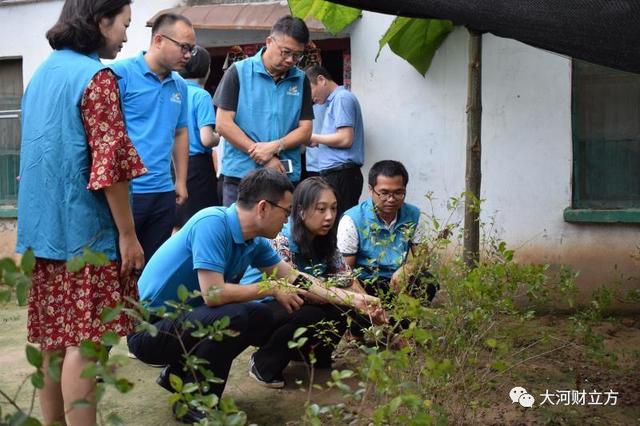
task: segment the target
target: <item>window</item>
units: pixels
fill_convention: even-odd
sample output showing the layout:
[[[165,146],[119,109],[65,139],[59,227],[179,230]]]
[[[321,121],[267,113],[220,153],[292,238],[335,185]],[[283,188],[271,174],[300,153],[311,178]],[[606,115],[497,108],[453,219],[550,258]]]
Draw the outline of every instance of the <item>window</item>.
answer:
[[[22,76],[22,59],[0,60],[0,211],[15,208],[17,197],[17,178],[19,171],[19,164],[21,101],[23,89]]]
[[[565,211],[565,219],[569,221],[608,222],[640,222],[640,75],[611,69],[581,61],[573,60],[572,87],[573,163],[573,189],[572,206]]]

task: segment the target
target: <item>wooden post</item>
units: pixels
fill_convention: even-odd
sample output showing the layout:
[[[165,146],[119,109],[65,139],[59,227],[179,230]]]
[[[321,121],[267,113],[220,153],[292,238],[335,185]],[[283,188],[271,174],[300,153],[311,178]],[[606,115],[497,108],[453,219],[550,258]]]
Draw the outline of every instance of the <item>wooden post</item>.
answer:
[[[465,263],[469,268],[473,268],[479,260],[480,238],[480,224],[479,219],[480,211],[481,171],[481,132],[482,112],[481,81],[482,59],[482,34],[469,29],[468,64],[468,92],[466,113],[467,117],[466,165],[465,174],[465,207],[463,257]]]

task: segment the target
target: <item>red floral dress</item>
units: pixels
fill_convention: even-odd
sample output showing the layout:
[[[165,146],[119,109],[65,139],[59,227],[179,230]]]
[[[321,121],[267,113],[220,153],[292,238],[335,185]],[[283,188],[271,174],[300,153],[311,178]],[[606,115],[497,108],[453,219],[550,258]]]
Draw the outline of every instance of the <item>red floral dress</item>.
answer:
[[[113,331],[121,335],[127,335],[134,327],[134,320],[123,313],[105,325],[100,318],[103,309],[124,302],[125,298],[138,299],[137,282],[132,276],[120,277],[119,262],[113,261],[104,266],[85,265],[79,272],[69,272],[64,261],[37,258],[32,280],[28,310],[28,341],[41,345],[42,350],[57,350],[79,345],[84,339],[98,342],[105,331]],[[80,108],[92,161],[92,166],[87,189],[97,191],[118,182],[130,180],[147,172],[127,134],[121,110],[119,90],[116,78],[110,70],[104,69],[95,75],[84,92]]]

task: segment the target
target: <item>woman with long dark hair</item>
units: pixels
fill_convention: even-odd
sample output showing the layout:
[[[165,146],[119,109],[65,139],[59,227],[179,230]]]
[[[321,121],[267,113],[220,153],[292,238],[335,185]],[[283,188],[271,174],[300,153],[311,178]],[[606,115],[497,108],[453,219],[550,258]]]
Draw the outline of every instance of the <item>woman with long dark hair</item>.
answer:
[[[111,331],[123,336],[133,330],[133,321],[122,313],[108,323],[101,321],[103,310],[123,303],[126,297],[137,298],[135,274],[144,265],[144,255],[136,237],[128,196],[129,180],[146,172],[125,131],[116,76],[100,62],[100,58],[114,59],[122,47],[131,18],[130,0],[66,0],[57,23],[46,34],[53,51],[34,73],[23,98],[20,182],[18,201],[18,234],[17,251],[21,253],[31,249],[36,256],[28,307],[28,341],[39,344],[45,358],[44,385],[39,394],[44,424],[94,425],[96,421],[95,378],[81,378],[81,373],[91,360],[81,355],[78,345],[85,340],[99,342],[104,332]],[[67,270],[66,261],[83,253],[84,247],[107,255],[109,262],[105,265],[86,265],[76,272]],[[47,367],[54,354],[62,359],[61,378],[53,380]],[[73,406],[78,399],[94,403]]]
[[[272,242],[281,258],[290,264],[293,268],[323,280],[331,279],[333,285],[343,287],[352,286],[355,281],[349,278],[350,271],[337,248],[336,240],[337,228],[337,199],[333,189],[322,177],[311,177],[301,182],[294,191],[291,216],[282,231]],[[315,367],[326,368],[331,367],[331,353],[346,329],[345,308],[337,305],[349,305],[348,298],[343,297],[341,302],[314,297],[313,300],[307,300],[299,310],[288,313],[275,301],[266,301],[273,313],[277,325],[268,342],[252,355],[249,375],[265,386],[279,389],[285,385],[282,372],[291,359],[298,359],[301,354],[297,349],[289,349],[288,344],[298,327],[306,327],[310,330],[303,336],[309,338],[302,350],[302,356],[307,357],[308,352],[312,349],[316,360]],[[364,294],[361,288],[352,289]],[[260,278],[253,274],[253,282]]]

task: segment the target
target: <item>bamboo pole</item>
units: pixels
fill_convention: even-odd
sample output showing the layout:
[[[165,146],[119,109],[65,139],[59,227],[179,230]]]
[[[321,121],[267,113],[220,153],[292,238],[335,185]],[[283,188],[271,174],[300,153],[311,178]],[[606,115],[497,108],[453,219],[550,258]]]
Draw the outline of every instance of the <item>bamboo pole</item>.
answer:
[[[467,118],[466,162],[465,175],[465,207],[463,257],[464,261],[469,268],[473,268],[479,260],[480,238],[480,223],[479,219],[480,211],[481,171],[481,132],[482,112],[481,81],[482,59],[482,34],[469,29],[468,64],[468,91],[466,112]]]

